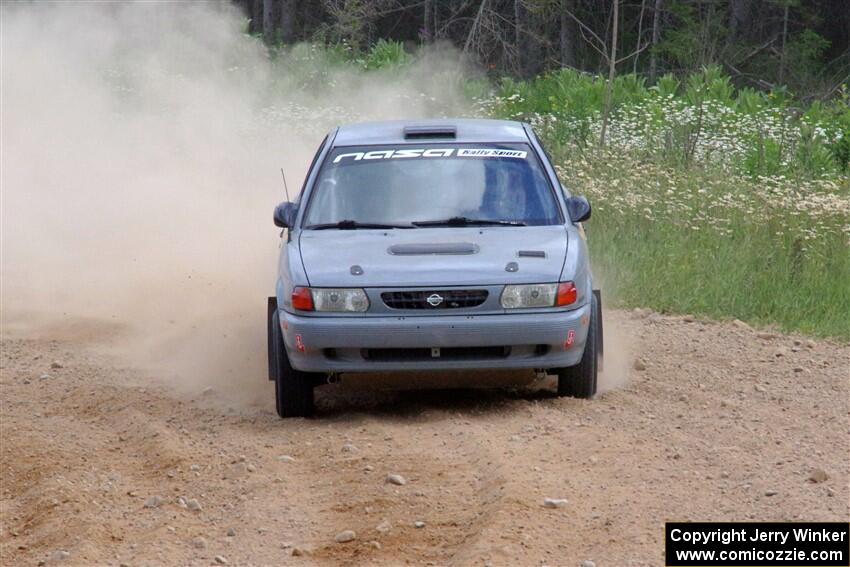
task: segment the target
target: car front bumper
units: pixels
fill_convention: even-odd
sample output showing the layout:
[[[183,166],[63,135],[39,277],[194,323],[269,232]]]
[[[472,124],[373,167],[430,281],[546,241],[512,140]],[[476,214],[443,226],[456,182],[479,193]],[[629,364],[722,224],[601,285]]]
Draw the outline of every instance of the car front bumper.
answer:
[[[415,371],[473,369],[545,369],[571,366],[579,363],[587,336],[590,308],[589,304],[573,310],[544,313],[512,313],[481,315],[438,315],[370,317],[340,316],[300,316],[281,310],[279,318],[291,365],[298,370],[313,372],[350,372]]]

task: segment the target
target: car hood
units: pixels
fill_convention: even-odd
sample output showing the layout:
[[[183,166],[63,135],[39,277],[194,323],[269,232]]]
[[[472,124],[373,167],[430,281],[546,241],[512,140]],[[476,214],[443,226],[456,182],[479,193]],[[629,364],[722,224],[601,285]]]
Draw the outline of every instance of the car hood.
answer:
[[[566,228],[560,225],[529,227],[449,227],[385,230],[303,230],[299,236],[300,252],[310,285],[317,287],[401,287],[479,285],[550,282],[558,281],[564,264],[568,241]]]

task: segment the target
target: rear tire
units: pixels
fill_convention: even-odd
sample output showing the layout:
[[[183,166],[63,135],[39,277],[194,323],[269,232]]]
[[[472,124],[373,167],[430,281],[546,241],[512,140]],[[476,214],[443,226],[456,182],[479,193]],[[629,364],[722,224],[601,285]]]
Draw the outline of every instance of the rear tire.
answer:
[[[314,407],[314,379],[312,374],[294,369],[290,363],[284,343],[277,309],[275,309],[270,320],[269,361],[269,373],[275,384],[276,410],[280,418],[299,417],[305,417],[312,414]]]
[[[593,397],[597,390],[598,361],[599,353],[599,322],[601,315],[595,295],[591,301],[591,312],[588,332],[583,355],[578,365],[557,369],[558,381],[557,392],[559,396],[564,396],[588,399]]]

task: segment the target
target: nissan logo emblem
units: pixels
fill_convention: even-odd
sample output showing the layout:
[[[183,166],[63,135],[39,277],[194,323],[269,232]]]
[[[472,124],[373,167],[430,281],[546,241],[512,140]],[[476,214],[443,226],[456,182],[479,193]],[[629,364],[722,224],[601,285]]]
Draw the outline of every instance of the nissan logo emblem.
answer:
[[[443,303],[444,298],[441,295],[434,293],[426,299],[427,303],[433,307],[436,307]]]

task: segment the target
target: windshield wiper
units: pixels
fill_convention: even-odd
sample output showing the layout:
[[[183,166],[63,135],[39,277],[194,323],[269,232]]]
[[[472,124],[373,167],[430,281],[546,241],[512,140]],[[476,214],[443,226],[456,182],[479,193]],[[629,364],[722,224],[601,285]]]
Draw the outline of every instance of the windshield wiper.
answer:
[[[516,226],[526,226],[525,222],[519,221],[492,219],[477,219],[460,216],[441,220],[419,221],[412,222],[411,224],[418,227],[435,226],[476,226],[493,225]]]
[[[363,222],[347,219],[332,223],[328,223],[309,225],[304,228],[309,229],[317,230],[330,229],[341,229],[345,230],[364,229],[393,229],[397,228],[404,229],[416,228],[411,224],[401,224],[381,223]]]

